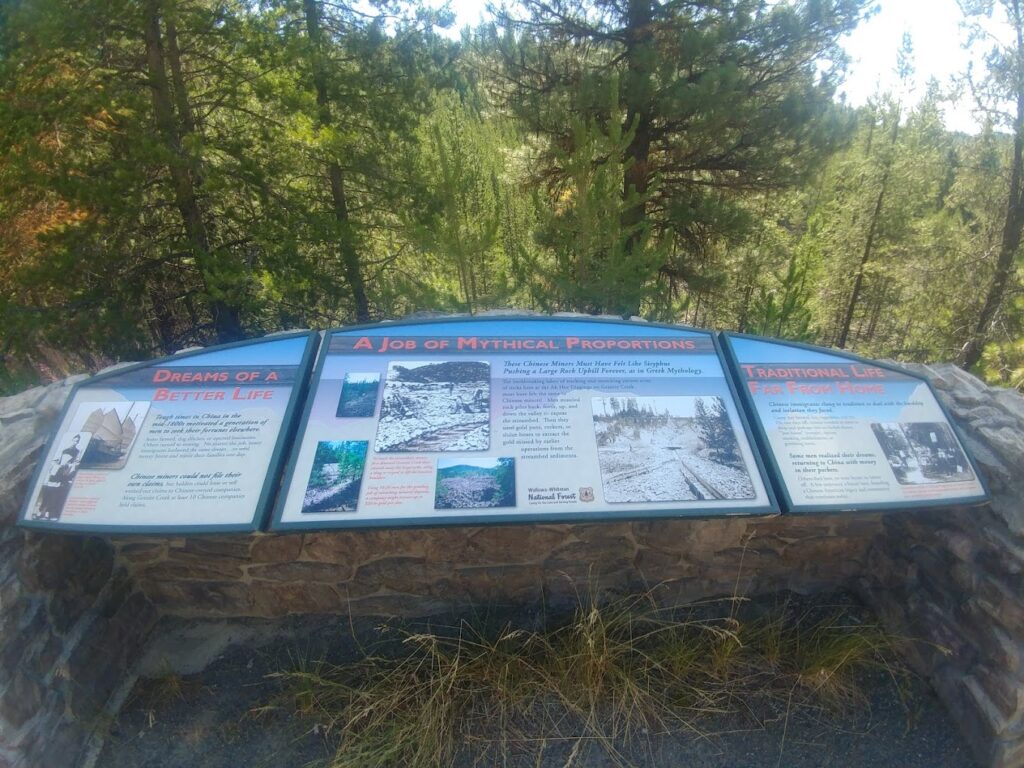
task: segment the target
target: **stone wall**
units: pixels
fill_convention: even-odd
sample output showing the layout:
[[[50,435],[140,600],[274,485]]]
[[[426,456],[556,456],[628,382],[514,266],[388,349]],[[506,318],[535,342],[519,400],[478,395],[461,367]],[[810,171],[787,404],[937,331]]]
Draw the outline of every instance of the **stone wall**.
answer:
[[[658,594],[667,601],[792,589],[803,593],[847,587],[860,592],[895,629],[924,641],[912,645],[912,662],[931,679],[986,764],[1002,768],[1024,765],[1024,526],[1020,502],[1024,488],[1024,401],[1015,393],[991,389],[951,366],[924,368],[967,433],[970,447],[985,471],[995,498],[991,506],[882,514],[630,522],[218,536],[108,538],[28,534],[10,527],[34,461],[68,388],[67,382],[1,400],[0,507],[0,626],[0,765],[29,766],[72,762],[122,673],[134,659],[159,615],[187,617],[272,617],[304,613],[411,616],[543,603],[557,609],[587,590],[622,590],[660,584]]]
[[[153,605],[133,584],[126,569],[115,564],[115,549],[111,541],[100,537],[41,535],[14,528],[14,522],[48,432],[75,380],[71,379],[45,388],[36,388],[10,398],[0,398],[0,652],[0,767],[74,766],[91,732],[102,722],[104,707],[113,691],[120,685],[159,616]]]
[[[734,593],[754,594],[785,589],[806,592],[852,584],[863,571],[870,544],[882,528],[880,515],[854,517],[752,518],[618,522],[599,524],[502,526],[313,533],[238,537],[197,537],[117,541],[118,560],[149,599],[164,612],[182,616],[278,616],[294,613],[417,616],[449,611],[461,612],[502,605],[540,603],[558,608],[589,590],[621,590],[660,585],[657,594],[668,601]]]
[[[914,372],[928,376],[965,434],[968,446],[986,476],[993,499],[989,506],[928,512],[889,514],[884,517],[884,531],[870,551],[865,576],[861,581],[864,596],[891,627],[921,641],[911,645],[911,661],[929,678],[961,727],[983,764],[1005,768],[1024,766],[1024,400],[1015,392],[991,388],[952,365],[906,366]]]

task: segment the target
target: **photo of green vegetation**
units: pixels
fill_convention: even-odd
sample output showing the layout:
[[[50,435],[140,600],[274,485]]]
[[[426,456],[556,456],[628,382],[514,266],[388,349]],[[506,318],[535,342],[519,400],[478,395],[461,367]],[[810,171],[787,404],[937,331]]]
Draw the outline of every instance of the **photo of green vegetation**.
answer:
[[[436,480],[435,509],[460,509],[514,507],[516,503],[515,478],[515,458],[497,458],[468,459],[438,459]]]
[[[368,441],[320,441],[317,445],[312,468],[305,493],[302,509],[302,513],[331,513],[356,511],[365,465]]]
[[[374,415],[381,377],[379,373],[347,373],[344,378],[336,415],[337,417],[358,418],[372,417]]]

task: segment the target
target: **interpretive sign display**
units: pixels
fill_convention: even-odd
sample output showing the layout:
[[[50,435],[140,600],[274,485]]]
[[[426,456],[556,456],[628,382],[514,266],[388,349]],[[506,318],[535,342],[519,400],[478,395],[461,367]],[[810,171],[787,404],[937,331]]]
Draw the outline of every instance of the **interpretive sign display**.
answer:
[[[18,521],[24,526],[60,530],[128,532],[256,530],[264,521],[280,471],[289,430],[294,427],[300,396],[306,384],[318,340],[316,333],[303,332],[201,350],[143,364],[128,366],[87,380],[74,388],[38,468]]]
[[[763,514],[777,511],[712,333],[641,323],[550,319],[488,318],[380,325],[334,331],[326,335],[272,526],[277,529],[599,519],[693,515]]]
[[[984,502],[988,495],[976,467],[928,383],[897,368],[832,351],[738,334],[723,334],[727,351],[762,448],[779,481],[779,492],[787,512],[814,512]]]

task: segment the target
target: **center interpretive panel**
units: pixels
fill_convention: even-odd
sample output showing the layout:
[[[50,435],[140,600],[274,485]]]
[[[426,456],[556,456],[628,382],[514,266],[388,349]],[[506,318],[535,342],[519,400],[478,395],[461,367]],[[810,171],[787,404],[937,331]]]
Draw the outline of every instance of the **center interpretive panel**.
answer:
[[[325,340],[273,524],[276,529],[600,519],[693,515],[766,514],[777,510],[711,332],[626,322],[502,318],[381,325],[330,332]]]

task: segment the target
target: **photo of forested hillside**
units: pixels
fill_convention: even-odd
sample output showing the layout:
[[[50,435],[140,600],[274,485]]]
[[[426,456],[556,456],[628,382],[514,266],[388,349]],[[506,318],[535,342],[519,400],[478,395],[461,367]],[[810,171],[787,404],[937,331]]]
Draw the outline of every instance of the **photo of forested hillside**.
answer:
[[[317,513],[354,512],[357,507],[365,465],[368,441],[319,441],[317,446],[303,501],[302,513]]]
[[[865,0],[593,3],[589,0],[526,1],[477,13],[407,1],[380,8],[363,4],[161,0],[116,7],[96,0],[15,0],[0,6],[0,386],[5,393],[62,375],[292,328],[325,328],[431,311],[471,313],[496,308],[607,314],[783,337],[899,360],[949,360],[1009,387],[1024,381],[1024,315],[1019,251],[1024,218],[1024,78],[1013,75],[1024,56],[1021,9],[1011,1],[936,5],[925,29],[896,2],[881,3],[882,23]]]
[[[374,373],[346,373],[343,380],[336,416],[340,418],[361,418],[372,417],[375,411],[377,399],[380,388],[380,374]]]

